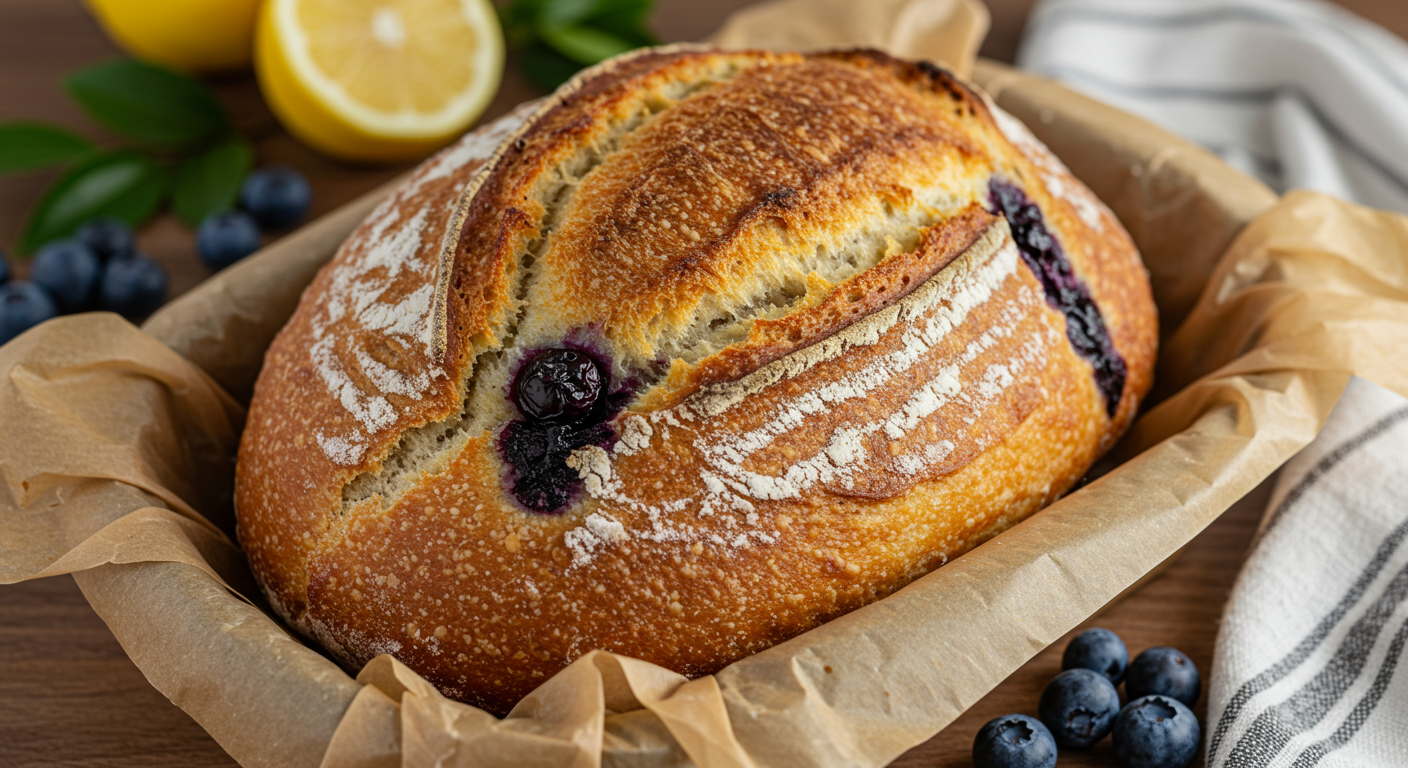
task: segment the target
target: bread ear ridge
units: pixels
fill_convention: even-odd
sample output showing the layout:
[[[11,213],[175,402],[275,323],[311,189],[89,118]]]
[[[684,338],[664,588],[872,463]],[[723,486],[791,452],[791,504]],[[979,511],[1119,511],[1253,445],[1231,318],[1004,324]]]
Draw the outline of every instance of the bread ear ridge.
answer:
[[[448,344],[448,307],[450,288],[457,256],[462,246],[463,230],[468,217],[473,199],[479,192],[485,181],[515,144],[531,133],[543,116],[569,100],[588,82],[647,57],[658,58],[681,54],[713,51],[711,46],[694,43],[676,43],[668,45],[640,49],[613,58],[578,72],[550,96],[543,98],[540,104],[515,132],[503,140],[494,154],[489,158],[461,192],[450,217],[450,223],[443,235],[438,251],[436,287],[433,300],[432,321],[432,343],[436,360],[443,363]]]

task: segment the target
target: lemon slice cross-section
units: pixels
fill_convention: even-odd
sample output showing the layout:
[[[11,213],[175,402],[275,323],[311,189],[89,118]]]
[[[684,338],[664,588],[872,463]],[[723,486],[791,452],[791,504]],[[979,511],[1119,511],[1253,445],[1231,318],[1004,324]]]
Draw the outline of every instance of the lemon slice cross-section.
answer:
[[[396,161],[423,157],[461,134],[487,107],[500,85],[504,57],[503,40],[497,17],[488,0],[267,0],[262,9],[256,36],[256,66],[264,96],[282,123],[298,138],[324,154],[355,161]]]

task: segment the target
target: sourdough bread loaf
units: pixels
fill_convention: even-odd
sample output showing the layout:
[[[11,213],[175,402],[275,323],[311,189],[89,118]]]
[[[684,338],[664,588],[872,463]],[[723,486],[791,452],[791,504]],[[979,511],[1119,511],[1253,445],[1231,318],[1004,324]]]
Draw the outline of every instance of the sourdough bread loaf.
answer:
[[[949,71],[864,50],[801,55],[675,47],[623,56],[582,74],[553,96],[475,132],[425,164],[369,217],[316,279],[266,356],[240,448],[236,490],[240,540],[271,603],[281,616],[355,669],[379,653],[393,654],[452,696],[499,713],[581,654],[598,647],[701,675],[886,595],[1019,521],[1068,491],[1129,424],[1150,384],[1158,331],[1147,276],[1121,224],[1022,126]]]

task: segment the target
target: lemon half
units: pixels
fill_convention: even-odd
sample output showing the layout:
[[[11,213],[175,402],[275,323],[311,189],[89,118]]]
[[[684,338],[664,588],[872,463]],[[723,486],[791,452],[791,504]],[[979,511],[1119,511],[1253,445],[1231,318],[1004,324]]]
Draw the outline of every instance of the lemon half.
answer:
[[[256,33],[255,62],[261,88],[274,113],[294,136],[324,154],[353,161],[396,161],[422,158],[462,134],[487,107],[500,85],[504,58],[503,38],[497,18],[488,0],[267,0],[262,8]]]

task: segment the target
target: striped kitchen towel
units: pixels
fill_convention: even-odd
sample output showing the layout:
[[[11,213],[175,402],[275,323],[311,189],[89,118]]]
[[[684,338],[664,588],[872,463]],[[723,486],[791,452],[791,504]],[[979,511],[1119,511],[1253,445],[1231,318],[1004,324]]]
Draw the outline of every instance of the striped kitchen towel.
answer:
[[[1204,736],[1209,766],[1325,766],[1403,768],[1408,765],[1408,661],[1403,657],[1408,637],[1408,400],[1375,385],[1355,378],[1318,438],[1283,468],[1256,541],[1227,605],[1216,648]]]
[[[1211,672],[1204,740],[1208,766],[1408,768],[1408,489],[1408,399],[1356,378],[1317,438],[1281,471],[1260,531],[1226,608]],[[1330,4],[1301,0],[1045,0],[1034,10],[1020,50],[1018,63],[1190,137],[1277,189],[1310,188],[1381,208],[1408,212],[1408,43]]]
[[[1018,65],[1056,78],[1096,98],[1142,116],[1219,153],[1230,165],[1262,179],[1279,192],[1303,187],[1380,208],[1408,213],[1408,43],[1335,5],[1311,0],[1046,0],[1033,9],[1018,55]]]

